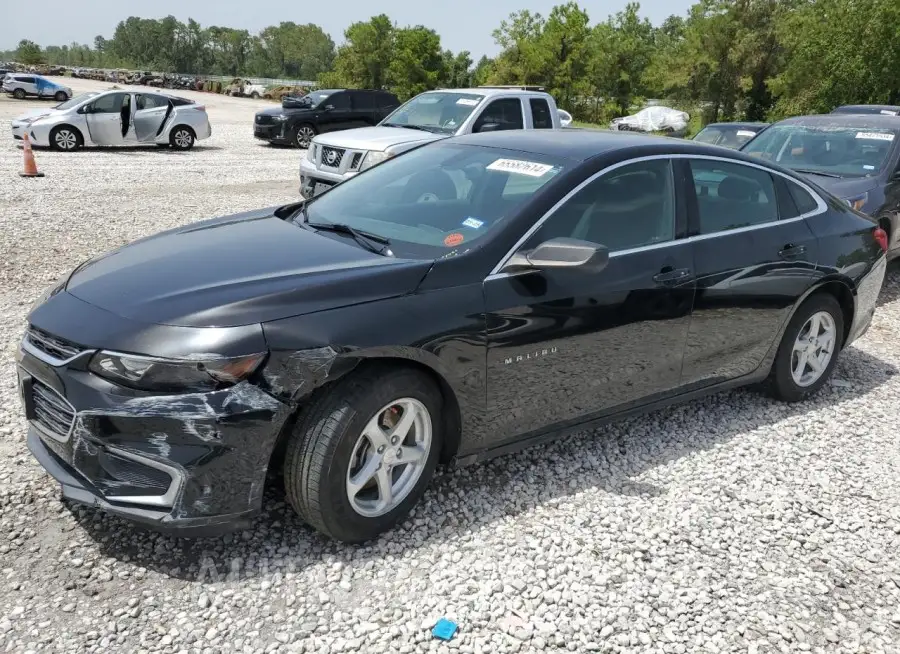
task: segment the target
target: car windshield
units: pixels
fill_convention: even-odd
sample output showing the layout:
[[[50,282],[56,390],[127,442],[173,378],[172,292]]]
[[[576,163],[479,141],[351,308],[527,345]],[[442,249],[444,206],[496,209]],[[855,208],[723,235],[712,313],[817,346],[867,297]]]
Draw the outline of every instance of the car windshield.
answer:
[[[754,130],[732,126],[728,127],[724,126],[710,126],[701,130],[693,139],[699,142],[718,145],[733,148],[738,148],[756,135]]]
[[[81,103],[97,95],[97,92],[86,92],[61,103],[53,107],[56,109],[65,110],[73,108],[77,106]]]
[[[399,107],[384,120],[380,125],[389,126],[418,128],[437,133],[454,134],[484,98],[482,94],[449,92],[426,92],[415,97]]]
[[[397,257],[434,258],[459,254],[487,234],[495,232],[503,222],[569,165],[569,160],[524,152],[479,146],[440,143],[424,146],[382,163],[336,186],[307,203],[307,218],[310,223],[337,223],[350,226],[359,231],[390,239],[390,248]]]
[[[314,91],[300,97],[288,96],[283,101],[283,105],[286,104],[294,107],[301,106],[306,106],[313,107],[317,106],[333,93],[330,91]]]
[[[827,176],[860,177],[875,175],[883,168],[900,130],[870,127],[854,127],[830,125],[815,126],[807,125],[782,125],[769,128],[741,149],[748,154],[798,171],[820,173]]]

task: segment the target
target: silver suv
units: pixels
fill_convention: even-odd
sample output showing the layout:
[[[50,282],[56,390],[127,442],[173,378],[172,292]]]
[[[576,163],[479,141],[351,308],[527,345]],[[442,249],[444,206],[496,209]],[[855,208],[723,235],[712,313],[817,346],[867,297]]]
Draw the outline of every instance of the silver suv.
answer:
[[[480,87],[468,89],[442,89],[424,92],[397,108],[376,126],[321,134],[314,137],[300,166],[300,191],[303,197],[309,198],[385,160],[428,142],[469,133],[522,129],[561,129],[560,118],[554,98],[545,92],[505,87]]]

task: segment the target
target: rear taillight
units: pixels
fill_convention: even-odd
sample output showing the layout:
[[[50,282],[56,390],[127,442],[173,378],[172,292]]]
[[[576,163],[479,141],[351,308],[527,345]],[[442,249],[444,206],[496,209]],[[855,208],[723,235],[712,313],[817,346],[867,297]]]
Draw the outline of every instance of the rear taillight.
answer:
[[[205,106],[195,106],[194,108],[199,111],[206,112],[206,110]]]
[[[882,250],[882,251],[886,253],[888,249],[888,235],[886,231],[880,227],[876,227],[873,231],[873,235],[875,239],[878,243]]]

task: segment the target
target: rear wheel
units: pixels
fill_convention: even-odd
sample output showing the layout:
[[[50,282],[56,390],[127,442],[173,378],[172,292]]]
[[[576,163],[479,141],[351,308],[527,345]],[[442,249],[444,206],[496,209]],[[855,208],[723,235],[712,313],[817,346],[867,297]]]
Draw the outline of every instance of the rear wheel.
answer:
[[[18,88],[13,91],[13,94],[14,98],[19,99],[23,99],[27,96],[24,90],[20,88]]]
[[[77,150],[83,146],[84,142],[81,133],[76,129],[67,125],[55,127],[51,132],[49,140],[51,148],[58,151],[64,151],[69,152]]]
[[[254,91],[255,92],[252,92],[250,97],[253,99],[259,99],[260,96],[258,92]]]
[[[288,444],[284,465],[286,494],[294,508],[313,527],[334,539],[346,542],[363,542],[376,537],[404,518],[423,495],[436,467],[442,441],[441,424],[442,397],[439,390],[427,376],[409,369],[373,368],[344,380],[312,403],[298,422]]]
[[[176,126],[172,131],[170,135],[170,146],[179,150],[189,150],[194,146],[196,138],[194,132],[190,127],[184,126]]]
[[[769,386],[772,394],[778,399],[788,402],[801,401],[818,391],[827,381],[833,372],[843,342],[844,326],[843,312],[839,303],[833,296],[825,293],[817,293],[808,298],[798,309],[788,325],[781,342],[769,378]]]

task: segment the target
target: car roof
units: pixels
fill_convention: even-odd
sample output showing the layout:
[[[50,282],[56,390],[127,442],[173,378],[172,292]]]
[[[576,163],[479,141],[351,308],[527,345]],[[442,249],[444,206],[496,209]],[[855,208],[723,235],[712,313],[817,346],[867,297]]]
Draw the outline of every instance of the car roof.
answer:
[[[660,154],[694,154],[733,158],[738,161],[750,161],[756,163],[755,159],[732,151],[691,140],[629,132],[605,130],[567,129],[511,130],[463,135],[449,138],[440,142],[499,148],[535,154],[540,154],[577,161],[585,161],[596,156],[612,152],[640,148],[644,150],[656,150]]]
[[[866,113],[877,113],[881,111],[887,111],[900,112],[900,106],[893,105],[871,104],[859,104],[855,105],[842,105],[833,109],[831,113],[855,113],[859,112]]]
[[[831,126],[836,127],[900,129],[900,116],[873,114],[831,113],[791,117],[777,122],[775,125],[792,125],[818,127],[824,127]]]
[[[747,121],[724,121],[722,122],[715,122],[707,124],[704,128],[711,127],[733,127],[737,129],[746,128],[751,128],[768,126],[770,123],[765,122]]]
[[[425,92],[428,93],[448,93],[475,94],[490,97],[498,95],[548,96],[547,91],[525,90],[517,88],[479,87],[471,88],[440,88]]]

